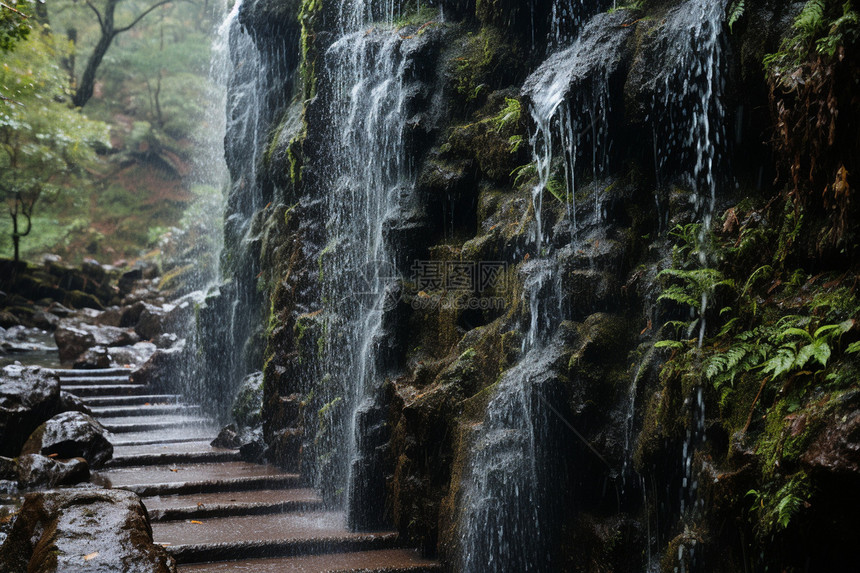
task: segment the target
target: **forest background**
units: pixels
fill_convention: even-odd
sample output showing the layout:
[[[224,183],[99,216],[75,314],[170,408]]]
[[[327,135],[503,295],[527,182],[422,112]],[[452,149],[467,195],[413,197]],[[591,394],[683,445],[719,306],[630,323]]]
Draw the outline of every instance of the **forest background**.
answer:
[[[187,245],[190,233],[213,241],[206,228],[221,202],[222,163],[216,150],[221,148],[220,129],[211,123],[224,114],[210,75],[213,30],[223,16],[225,7],[205,0],[170,2],[149,0],[0,0],[0,193],[5,203],[0,219],[0,258],[14,258],[14,224],[20,237],[20,259],[36,262],[45,253],[57,254],[72,263],[88,257],[107,263],[158,255],[160,247],[183,234]]]

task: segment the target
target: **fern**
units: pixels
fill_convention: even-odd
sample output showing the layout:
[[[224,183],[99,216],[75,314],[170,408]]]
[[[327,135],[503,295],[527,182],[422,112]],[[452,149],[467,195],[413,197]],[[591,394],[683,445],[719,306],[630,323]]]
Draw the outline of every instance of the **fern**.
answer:
[[[735,0],[730,8],[729,13],[727,20],[728,26],[731,33],[733,30],[733,26],[743,15],[745,11],[745,0]]]
[[[801,12],[796,19],[793,26],[798,30],[807,38],[811,38],[823,28],[825,23],[824,15],[825,11],[825,0],[808,0]]]

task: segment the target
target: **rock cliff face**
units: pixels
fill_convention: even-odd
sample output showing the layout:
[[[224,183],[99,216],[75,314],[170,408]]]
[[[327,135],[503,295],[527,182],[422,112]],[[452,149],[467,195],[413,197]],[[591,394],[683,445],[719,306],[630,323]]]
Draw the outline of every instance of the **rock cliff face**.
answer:
[[[226,147],[232,179],[225,235],[237,306],[210,304],[211,314],[237,313],[247,319],[229,340],[247,341],[245,369],[264,372],[262,421],[269,457],[280,465],[300,468],[332,505],[345,505],[356,529],[389,523],[455,570],[642,571],[826,570],[854,562],[849,531],[856,531],[858,497],[857,376],[857,203],[852,201],[857,151],[857,19],[850,6],[829,2],[646,0],[615,8],[613,2],[549,0],[446,0],[419,2],[260,1],[242,3],[232,27],[233,70]]]

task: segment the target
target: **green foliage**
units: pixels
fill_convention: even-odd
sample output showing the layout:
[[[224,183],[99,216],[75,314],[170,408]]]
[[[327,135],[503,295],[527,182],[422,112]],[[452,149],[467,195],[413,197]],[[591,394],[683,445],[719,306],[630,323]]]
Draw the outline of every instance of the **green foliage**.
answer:
[[[771,488],[763,490],[754,489],[747,492],[747,497],[754,499],[750,511],[758,516],[760,532],[762,537],[788,528],[792,520],[806,505],[811,495],[811,486],[809,478],[804,472],[798,472],[773,492],[774,484],[769,484]]]
[[[491,121],[496,130],[501,133],[515,127],[521,121],[522,107],[520,100],[513,98],[505,98],[505,105],[501,110]]]
[[[733,26],[743,15],[745,11],[745,0],[734,0],[730,6],[727,19],[727,24],[730,31],[733,31]]]
[[[725,277],[720,271],[712,268],[695,268],[690,270],[680,269],[666,269],[660,272],[657,276],[663,280],[665,285],[657,300],[662,301],[671,301],[680,305],[688,307],[693,310],[694,314],[690,321],[671,321],[668,325],[687,330],[685,334],[689,337],[703,318],[709,298],[718,288],[723,287],[734,289],[735,285],[734,281]]]
[[[792,315],[784,317],[774,325],[761,325],[752,330],[743,332],[733,337],[731,345],[725,351],[713,353],[705,362],[704,375],[721,394],[721,401],[725,404],[733,389],[737,379],[747,373],[760,370],[760,377],[774,382],[800,372],[816,364],[822,368],[826,367],[833,353],[838,347],[839,338],[854,326],[854,321],[850,319],[837,324],[826,324],[812,330],[812,318]]]
[[[49,236],[53,240],[62,237],[75,226],[59,224],[53,216],[33,216],[44,206],[54,206],[56,211],[72,208],[78,203],[79,184],[98,160],[97,152],[111,148],[107,126],[102,122],[91,120],[78,110],[70,109],[65,101],[68,94],[65,74],[58,62],[70,52],[68,42],[56,40],[47,30],[20,43],[15,51],[6,54],[0,70],[0,84],[8,101],[0,102],[0,195],[19,216],[33,222],[32,244],[22,243],[24,257],[32,255],[35,247],[44,248]],[[28,235],[22,231],[19,219],[19,235]],[[40,228],[47,221],[51,221],[48,227]],[[48,235],[36,237],[44,230]]]
[[[0,4],[0,51],[11,51],[17,43],[26,39],[31,31],[30,17],[32,16],[31,2],[27,0],[19,2],[12,0],[3,0]]]
[[[840,46],[857,41],[860,36],[860,15],[854,8],[854,0],[808,0],[793,23],[794,34],[785,38],[776,53],[768,54],[764,59],[764,67],[772,73],[783,76],[792,69],[797,67],[814,53],[829,58],[834,58]]]

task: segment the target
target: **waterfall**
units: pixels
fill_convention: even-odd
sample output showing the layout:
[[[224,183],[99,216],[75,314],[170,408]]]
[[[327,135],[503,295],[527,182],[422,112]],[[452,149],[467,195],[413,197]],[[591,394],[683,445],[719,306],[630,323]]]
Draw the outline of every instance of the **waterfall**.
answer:
[[[699,263],[703,268],[709,264],[709,253],[706,246],[717,198],[717,173],[725,140],[724,125],[725,113],[722,104],[723,65],[721,43],[721,36],[725,7],[724,2],[711,0],[690,0],[671,13],[667,19],[667,27],[674,32],[673,44],[679,52],[670,56],[677,60],[676,75],[665,77],[662,92],[662,100],[655,102],[652,118],[660,141],[655,140],[658,172],[676,170],[689,184],[693,192],[693,206],[701,229],[697,238],[699,243]],[[692,460],[695,448],[704,442],[705,417],[702,387],[697,389],[695,404],[691,405],[692,416],[691,427],[683,444],[681,461],[682,483],[680,506],[682,514],[696,503],[697,484],[692,475]],[[707,292],[704,292],[698,312],[698,344],[702,344],[706,329]]]
[[[481,423],[475,430],[464,485],[463,514],[460,524],[460,564],[463,571],[553,571],[551,551],[554,507],[554,471],[550,469],[549,418],[561,416],[552,403],[557,380],[558,362],[563,354],[558,326],[565,317],[562,305],[560,259],[571,247],[561,245],[546,227],[544,199],[548,191],[566,205],[567,220],[561,223],[575,242],[577,229],[576,176],[584,171],[576,162],[587,148],[592,177],[600,177],[608,166],[609,132],[608,66],[598,65],[598,73],[587,81],[577,82],[590,64],[592,33],[582,33],[567,48],[557,51],[527,80],[524,92],[529,100],[533,127],[531,146],[538,179],[531,192],[534,219],[530,250],[533,257],[521,269],[530,317],[523,340],[521,361],[500,377]],[[561,4],[554,1],[551,40],[565,42],[564,24],[579,24],[582,17],[573,7],[582,8],[582,3]],[[600,207],[596,191],[591,223],[600,223]],[[591,32],[603,28],[604,14],[588,26]]]
[[[400,49],[404,40],[391,26],[367,32],[375,17],[391,23],[400,6],[390,1],[377,4],[360,0],[342,0],[338,13],[341,34],[325,52],[325,74],[329,90],[327,143],[321,170],[325,175],[328,243],[320,258],[320,271],[323,283],[324,319],[325,325],[323,368],[330,379],[346,406],[339,441],[347,446],[342,454],[349,467],[338,467],[326,479],[347,483],[346,494],[350,525],[358,529],[376,526],[381,518],[382,477],[378,430],[385,420],[384,405],[379,402],[379,391],[385,376],[384,359],[379,349],[384,313],[397,303],[398,271],[395,260],[395,249],[384,236],[387,226],[398,219],[400,207],[408,202],[415,185],[405,149],[407,60]]]

